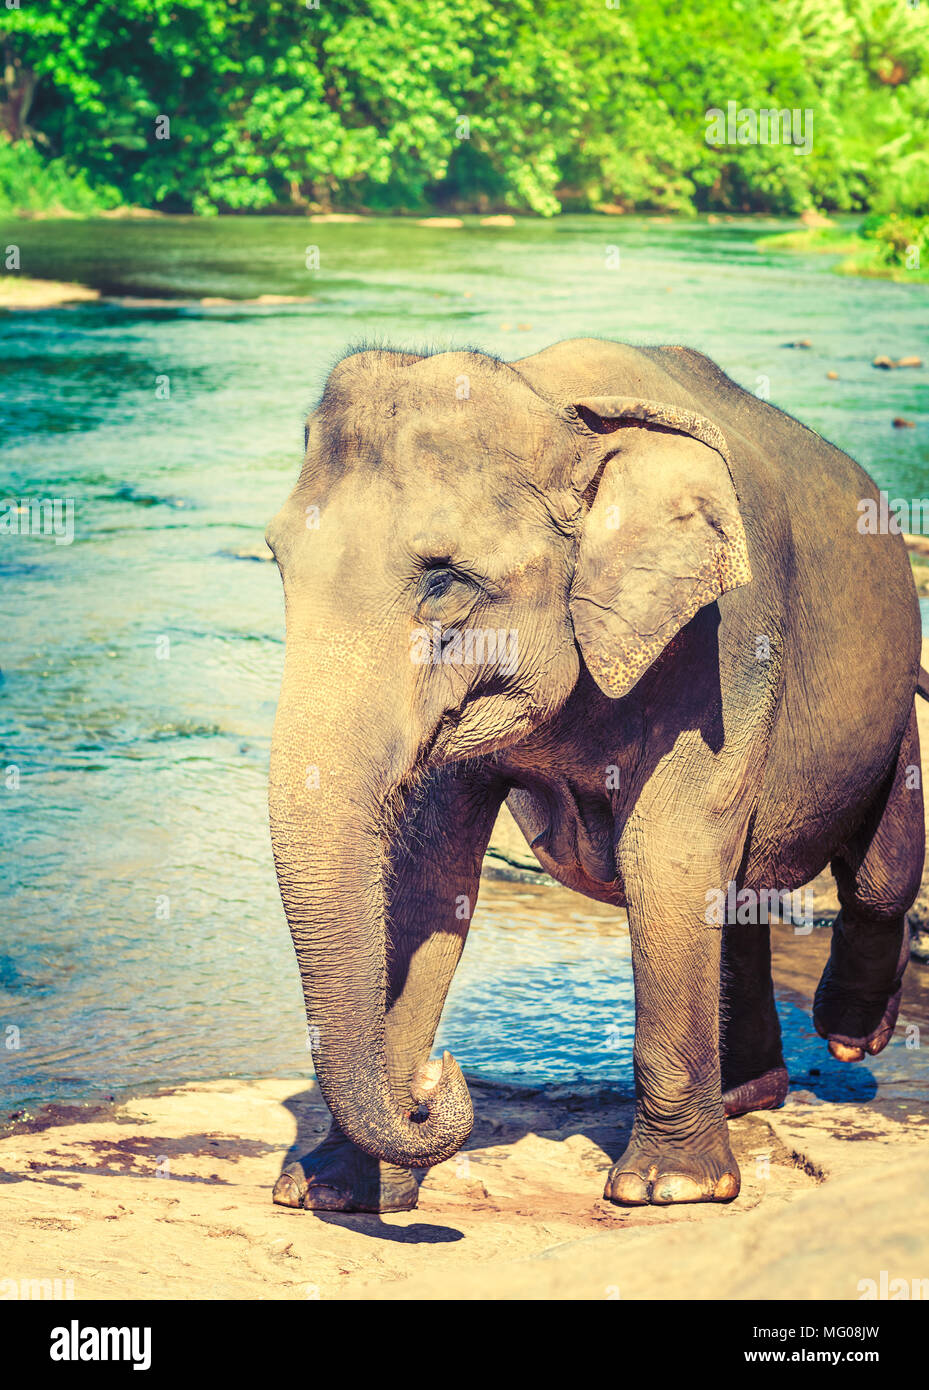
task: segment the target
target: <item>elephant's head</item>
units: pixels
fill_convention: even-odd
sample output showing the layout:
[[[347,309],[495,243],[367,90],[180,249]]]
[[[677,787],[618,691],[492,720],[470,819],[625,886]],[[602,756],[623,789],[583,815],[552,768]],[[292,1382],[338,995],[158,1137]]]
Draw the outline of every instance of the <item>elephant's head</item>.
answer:
[[[270,804],[274,862],[300,965],[320,1089],[344,1133],[365,1151],[402,1166],[428,1166],[455,1153],[471,1129],[471,1104],[461,1072],[447,1054],[425,1118],[413,1119],[391,1095],[384,1050],[386,971],[385,891],[390,837],[400,806],[428,768],[497,751],[529,734],[562,706],[577,682],[581,655],[602,691],[623,696],[696,609],[749,577],[744,537],[722,437],[710,422],[687,412],[620,398],[557,402],[542,397],[511,367],[472,352],[423,357],[369,350],[346,358],[331,374],[322,401],[307,424],[305,457],[298,484],[267,532],[284,580],[287,631],[285,669],[272,746]]]

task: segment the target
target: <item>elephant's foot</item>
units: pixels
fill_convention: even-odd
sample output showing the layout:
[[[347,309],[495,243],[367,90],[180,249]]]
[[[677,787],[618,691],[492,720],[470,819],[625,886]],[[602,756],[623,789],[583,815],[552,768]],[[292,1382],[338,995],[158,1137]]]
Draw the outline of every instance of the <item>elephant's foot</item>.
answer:
[[[815,995],[813,1010],[813,1022],[818,1034],[827,1040],[830,1053],[841,1062],[861,1061],[866,1054],[876,1055],[884,1049],[892,1037],[897,1020],[902,992],[902,978],[909,956],[909,929],[905,917],[902,921],[902,941],[896,933],[883,942],[883,963],[870,941],[867,960],[861,963],[867,968],[855,973],[854,951],[845,938],[834,931],[832,952]]]
[[[839,1061],[854,1062],[863,1060],[865,1054],[878,1055],[891,1039],[896,1025],[902,991],[902,984],[888,1000],[876,1026],[866,1032],[868,1016],[873,1016],[873,1010],[856,1006],[850,1001],[845,1007],[830,1007],[830,1002],[824,997],[820,1008],[821,993],[817,992],[817,1007],[812,1018],[818,1034],[827,1040],[829,1052]]]
[[[273,1189],[273,1202],[280,1205],[311,1210],[374,1212],[394,1212],[414,1209],[418,1199],[418,1185],[411,1171],[384,1163],[364,1153],[333,1126],[323,1143],[300,1160],[287,1166],[282,1172]]]
[[[789,1089],[789,1077],[785,1067],[781,1065],[767,1070],[757,1077],[731,1086],[723,1092],[723,1106],[728,1119],[754,1111],[778,1109],[783,1105]]]
[[[639,1139],[634,1135],[624,1154],[611,1168],[604,1190],[605,1199],[620,1205],[637,1206],[649,1204],[661,1205],[702,1202],[729,1202],[738,1195],[740,1188],[740,1171],[729,1146],[727,1130],[724,1123],[721,1129],[687,1143],[663,1141],[651,1136]]]

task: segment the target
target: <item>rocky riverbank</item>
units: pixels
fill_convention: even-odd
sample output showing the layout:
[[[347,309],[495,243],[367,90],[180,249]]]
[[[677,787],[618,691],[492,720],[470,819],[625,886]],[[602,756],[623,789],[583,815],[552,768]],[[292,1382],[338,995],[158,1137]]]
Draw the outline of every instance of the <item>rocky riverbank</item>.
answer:
[[[19,275],[0,276],[0,309],[19,310],[34,310],[60,307],[73,304],[100,301],[100,291],[78,283],[36,279]]]

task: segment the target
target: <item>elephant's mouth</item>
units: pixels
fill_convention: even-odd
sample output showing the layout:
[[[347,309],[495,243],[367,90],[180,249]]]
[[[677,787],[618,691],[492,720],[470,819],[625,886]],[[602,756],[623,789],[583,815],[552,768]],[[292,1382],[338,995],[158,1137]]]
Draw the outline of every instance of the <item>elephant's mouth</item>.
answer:
[[[612,824],[606,803],[601,811],[590,805],[568,782],[561,783],[556,794],[546,794],[542,800],[545,823],[530,842],[530,847],[545,856],[553,865],[604,886],[613,886],[616,881],[616,866],[612,840]]]
[[[547,710],[537,704],[529,692],[514,684],[511,678],[494,676],[473,693],[458,707],[446,709],[431,735],[424,742],[420,751],[420,761],[425,766],[438,766],[446,762],[482,756],[509,748],[528,736],[547,715]]]

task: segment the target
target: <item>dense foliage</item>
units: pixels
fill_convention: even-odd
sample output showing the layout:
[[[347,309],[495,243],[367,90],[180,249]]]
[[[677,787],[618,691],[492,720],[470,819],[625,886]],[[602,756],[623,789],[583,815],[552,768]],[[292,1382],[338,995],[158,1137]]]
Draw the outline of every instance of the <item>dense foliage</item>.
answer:
[[[346,209],[509,208],[545,214],[612,203],[630,208],[798,211],[806,206],[923,214],[929,207],[929,0],[684,0],[681,8],[656,0],[424,0],[8,0],[0,12],[0,199],[7,208],[57,202],[85,211],[88,196],[170,210]],[[744,108],[788,108],[813,112],[813,150],[803,155],[789,145],[708,145],[706,112],[733,102]]]

